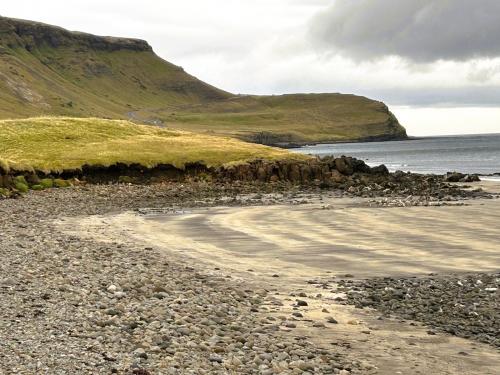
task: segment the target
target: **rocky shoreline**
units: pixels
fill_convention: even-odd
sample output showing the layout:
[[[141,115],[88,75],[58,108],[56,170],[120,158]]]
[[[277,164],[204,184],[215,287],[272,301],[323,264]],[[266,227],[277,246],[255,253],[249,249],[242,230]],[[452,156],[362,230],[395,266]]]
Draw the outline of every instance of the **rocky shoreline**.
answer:
[[[317,190],[335,190],[351,196],[374,198],[387,197],[400,198],[411,204],[420,205],[431,202],[475,198],[491,198],[490,194],[484,192],[480,189],[466,189],[462,186],[456,186],[456,182],[467,183],[480,181],[477,176],[458,173],[449,173],[445,176],[433,175],[424,175],[399,171],[390,174],[384,165],[370,167],[362,160],[343,156],[338,158],[330,157],[316,158],[305,161],[272,161],[256,160],[249,163],[213,168],[208,168],[202,164],[187,165],[184,171],[165,164],[149,169],[139,165],[115,165],[107,167],[85,166],[80,170],[48,174],[42,171],[25,173],[8,171],[0,166],[0,199],[7,197],[17,197],[30,190],[43,190],[47,188],[100,183],[123,183],[141,185],[164,183],[184,183],[194,186],[212,185],[217,189],[230,186],[248,192],[293,190],[299,188],[306,191]]]
[[[438,332],[443,332],[469,339],[480,341],[500,348],[500,273],[477,273],[461,275],[433,275],[421,278],[413,277],[392,278],[392,277],[372,279],[360,281],[344,280],[339,283],[339,290],[347,293],[346,303],[354,305],[359,308],[373,308],[382,313],[382,317],[392,315],[405,319],[423,322],[429,326],[428,335],[434,335]]]

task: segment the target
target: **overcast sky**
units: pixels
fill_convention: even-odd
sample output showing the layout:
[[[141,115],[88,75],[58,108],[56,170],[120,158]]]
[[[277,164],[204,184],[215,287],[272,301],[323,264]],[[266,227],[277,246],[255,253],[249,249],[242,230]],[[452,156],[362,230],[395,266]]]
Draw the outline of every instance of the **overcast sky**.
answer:
[[[359,94],[386,101],[412,135],[500,132],[500,0],[170,0],[166,1],[150,0],[17,0],[1,2],[0,15],[40,21],[90,33],[146,39],[161,57],[183,67],[192,74],[223,89],[236,93],[272,94],[302,92],[338,92]]]

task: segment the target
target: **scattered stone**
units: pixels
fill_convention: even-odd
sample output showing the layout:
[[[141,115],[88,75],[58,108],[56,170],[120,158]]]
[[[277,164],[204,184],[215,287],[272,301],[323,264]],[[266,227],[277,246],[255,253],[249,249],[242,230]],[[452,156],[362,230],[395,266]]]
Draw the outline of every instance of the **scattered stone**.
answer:
[[[390,277],[356,281],[340,281],[339,286],[347,289],[347,299],[344,303],[354,305],[361,308],[368,307],[376,309],[386,315],[391,314],[404,319],[423,322],[432,328],[426,332],[430,335],[435,335],[438,331],[469,339],[474,339],[500,348],[500,309],[498,308],[500,299],[500,273],[496,273],[480,273],[456,276],[452,275],[445,275],[439,276],[434,274],[427,277],[394,278]]]
[[[71,226],[63,226],[70,218],[135,210],[141,215],[176,212],[183,206],[210,206],[220,204],[220,199],[229,195],[237,199],[227,201],[228,205],[257,204],[245,196],[261,188],[263,193],[258,204],[275,201],[277,187],[248,187],[234,183],[222,186],[181,184],[141,186],[135,185],[80,185],[72,188],[31,192],[19,200],[0,199],[0,216],[9,220],[0,220],[1,245],[0,250],[0,307],[2,314],[0,321],[0,373],[13,374],[55,373],[74,374],[110,373],[148,375],[155,373],[176,374],[186,373],[193,374],[230,373],[245,374],[273,374],[277,368],[283,373],[332,373],[323,369],[354,368],[351,361],[333,350],[328,353],[305,338],[295,340],[293,318],[303,318],[297,310],[289,318],[275,315],[275,321],[265,319],[280,301],[271,298],[272,294],[237,278],[227,279],[223,273],[188,266],[153,247],[147,250],[125,234],[117,241],[105,237],[105,241],[76,233]],[[284,202],[292,196],[283,186],[279,196]]]

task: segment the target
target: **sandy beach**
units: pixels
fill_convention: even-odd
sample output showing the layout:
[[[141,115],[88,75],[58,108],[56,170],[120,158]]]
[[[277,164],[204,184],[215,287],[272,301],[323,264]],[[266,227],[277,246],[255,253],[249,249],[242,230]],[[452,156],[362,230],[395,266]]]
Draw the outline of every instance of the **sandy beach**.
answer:
[[[215,207],[190,210],[175,210],[169,213],[155,212],[143,215],[128,212],[105,219],[111,227],[120,228],[127,234],[172,252],[177,252],[192,256],[195,260],[209,263],[215,266],[228,266],[243,273],[250,268],[264,275],[279,273],[283,276],[296,278],[316,276],[327,273],[337,276],[352,274],[357,277],[409,275],[424,275],[430,273],[440,273],[486,271],[497,271],[500,267],[500,253],[497,242],[500,231],[497,224],[500,220],[500,200],[473,200],[460,204],[438,207],[376,207],[368,199],[354,198],[330,198],[299,205],[274,205],[247,207]],[[482,185],[490,191],[499,191],[500,183],[487,182]]]

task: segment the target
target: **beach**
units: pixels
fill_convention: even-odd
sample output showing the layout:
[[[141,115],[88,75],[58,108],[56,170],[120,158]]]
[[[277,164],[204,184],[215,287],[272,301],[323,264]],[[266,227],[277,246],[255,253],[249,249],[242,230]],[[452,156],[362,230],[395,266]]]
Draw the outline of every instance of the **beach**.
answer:
[[[424,205],[397,206],[399,197],[364,198],[346,195],[333,190],[256,188],[240,189],[203,185],[176,184],[141,186],[123,185],[95,185],[31,193],[21,199],[0,201],[0,212],[10,220],[2,221],[2,308],[5,316],[0,327],[2,370],[20,373],[135,373],[139,374],[236,373],[428,374],[438,370],[443,374],[494,374],[500,363],[500,356],[487,331],[465,338],[467,331],[446,332],[444,325],[428,320],[431,315],[424,312],[415,321],[402,316],[401,306],[378,311],[355,294],[380,295],[371,282],[381,276],[390,277],[387,287],[415,277],[424,284],[429,277],[444,288],[453,276],[466,283],[468,275],[485,281],[477,295],[452,303],[487,303],[484,312],[459,321],[466,328],[487,314],[498,314],[498,291],[492,291],[500,265],[498,249],[494,249],[499,201],[496,197],[445,201]],[[494,182],[480,182],[470,188],[500,193],[500,186]],[[453,322],[454,316],[446,310],[448,294],[443,293],[444,320]],[[433,298],[424,291],[417,295],[423,306]]]

